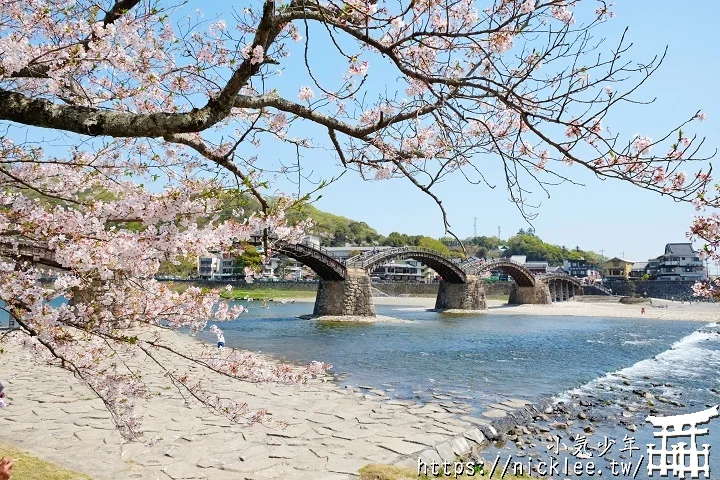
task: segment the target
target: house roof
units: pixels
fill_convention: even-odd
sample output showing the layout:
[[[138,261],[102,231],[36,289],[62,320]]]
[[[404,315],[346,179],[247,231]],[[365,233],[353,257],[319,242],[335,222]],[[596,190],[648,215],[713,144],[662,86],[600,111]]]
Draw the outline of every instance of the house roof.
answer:
[[[696,254],[692,247],[692,243],[670,243],[666,245],[665,250],[665,254],[682,255],[692,256]]]
[[[646,268],[649,262],[635,262],[632,267],[632,271],[644,271]]]
[[[613,257],[605,262],[606,264],[615,261],[619,261],[632,264],[637,263],[633,260],[616,257]]]
[[[525,266],[530,267],[530,266],[535,267],[546,267],[550,264],[546,261],[528,261],[530,262],[525,262]]]

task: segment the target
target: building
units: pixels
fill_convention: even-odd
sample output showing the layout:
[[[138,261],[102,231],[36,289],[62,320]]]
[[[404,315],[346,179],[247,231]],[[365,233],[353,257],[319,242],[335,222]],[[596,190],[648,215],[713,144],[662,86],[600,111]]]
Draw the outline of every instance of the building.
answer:
[[[563,260],[563,270],[569,275],[578,278],[589,278],[594,279],[600,277],[600,273],[597,265],[590,263],[585,258],[581,258],[577,259]]]
[[[202,256],[198,258],[198,273],[200,278],[211,280],[234,280],[239,275],[236,267],[234,258],[226,254],[214,252],[206,256]]]
[[[692,247],[692,243],[670,243],[665,245],[665,253],[657,258],[657,271],[655,275],[657,280],[703,280],[707,278],[703,263],[698,254]]]
[[[548,261],[528,261],[526,255],[514,255],[510,257],[510,260],[519,263],[523,265],[534,274],[543,274],[548,273],[550,267]]]
[[[609,280],[627,279],[630,278],[630,274],[634,261],[615,257],[606,262],[604,265],[604,277]]]
[[[417,260],[408,259],[406,260],[401,260],[381,265],[374,269],[370,276],[372,280],[407,282],[424,282],[431,281],[433,275],[431,274],[432,270],[427,267]]]
[[[526,261],[524,265],[529,270],[535,275],[548,273],[550,269],[549,263],[546,261]]]
[[[198,274],[201,279],[212,280],[239,280],[245,277],[243,269],[236,266],[235,259],[228,255],[217,252],[210,252],[209,254],[198,258]],[[289,263],[288,270],[292,279],[305,279],[309,276],[308,273],[309,269],[303,270],[301,264],[291,259],[289,262],[284,258],[272,257],[262,265],[263,269],[257,276],[258,279],[275,280],[279,280],[277,270],[279,266],[285,266]],[[301,243],[318,248],[320,247],[320,237],[316,235],[306,235],[301,241]],[[261,247],[257,247],[259,253],[264,251]],[[283,272],[284,279],[289,276]]]
[[[648,274],[648,268],[649,262],[635,262],[632,266],[631,270],[629,274],[629,278],[637,281],[642,280],[645,275]]]

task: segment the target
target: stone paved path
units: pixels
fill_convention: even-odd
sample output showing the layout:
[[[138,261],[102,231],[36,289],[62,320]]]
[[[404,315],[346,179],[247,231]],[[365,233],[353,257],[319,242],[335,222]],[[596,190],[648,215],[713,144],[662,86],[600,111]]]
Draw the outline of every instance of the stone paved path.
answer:
[[[417,405],[413,402],[388,400],[359,390],[341,389],[331,382],[314,381],[304,386],[244,383],[217,375],[202,373],[207,385],[219,396],[247,401],[251,408],[268,408],[274,420],[266,425],[235,425],[196,404],[187,406],[179,393],[163,381],[161,373],[146,366],[145,381],[159,394],[157,399],[140,405],[139,411],[144,419],[145,443],[123,442],[102,402],[68,373],[36,362],[16,347],[5,345],[6,353],[0,356],[0,374],[7,388],[10,406],[0,411],[0,439],[13,443],[51,461],[88,474],[97,479],[262,479],[347,479],[356,477],[359,468],[369,463],[416,464],[419,455],[426,460],[455,457],[486,441],[478,426],[486,429],[487,420],[456,414],[463,411],[461,402],[444,401],[442,405]],[[177,342],[187,348],[198,348],[190,338],[178,337]],[[283,429],[279,421],[287,422]]]

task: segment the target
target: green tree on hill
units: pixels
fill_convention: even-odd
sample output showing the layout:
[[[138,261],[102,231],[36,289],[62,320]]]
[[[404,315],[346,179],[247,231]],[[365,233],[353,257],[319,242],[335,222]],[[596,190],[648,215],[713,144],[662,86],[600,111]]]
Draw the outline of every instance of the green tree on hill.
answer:
[[[446,255],[451,255],[448,247],[438,240],[430,237],[423,237],[419,239],[417,246],[419,247],[426,248],[436,251],[441,254]]]
[[[258,252],[256,247],[247,244],[243,246],[243,253],[235,259],[235,267],[240,273],[246,267],[253,269],[257,269],[261,264],[263,260],[262,254]]]

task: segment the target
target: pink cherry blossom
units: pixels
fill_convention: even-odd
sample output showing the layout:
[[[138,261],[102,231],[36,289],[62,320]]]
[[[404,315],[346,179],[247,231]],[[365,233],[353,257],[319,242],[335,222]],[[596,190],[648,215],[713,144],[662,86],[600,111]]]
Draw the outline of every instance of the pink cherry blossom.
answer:
[[[298,98],[302,101],[308,101],[313,98],[315,97],[314,93],[310,87],[308,86],[304,86],[300,88],[300,93],[299,91]]]
[[[522,4],[520,9],[521,13],[526,14],[531,13],[536,10],[535,4],[535,0],[525,0]]]
[[[638,135],[633,143],[633,148],[638,155],[649,155],[652,148],[653,141],[651,138],[644,136],[640,136]]]

